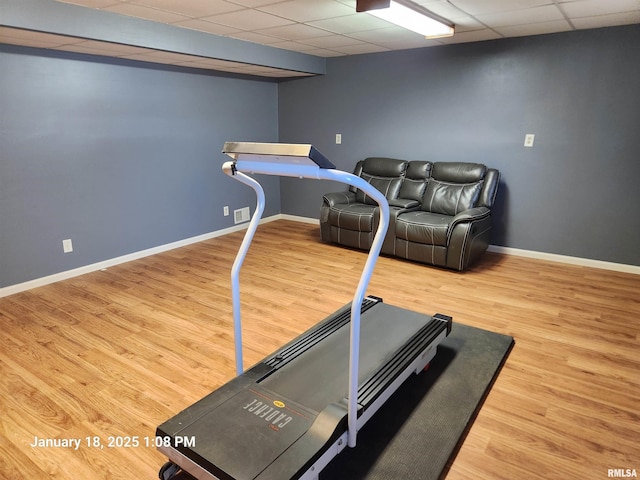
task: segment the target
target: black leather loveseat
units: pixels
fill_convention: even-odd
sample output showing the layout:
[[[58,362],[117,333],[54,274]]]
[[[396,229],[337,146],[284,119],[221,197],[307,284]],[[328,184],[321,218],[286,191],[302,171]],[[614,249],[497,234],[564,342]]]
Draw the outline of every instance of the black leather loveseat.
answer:
[[[480,257],[489,245],[491,225],[491,210],[499,184],[499,172],[479,163],[407,161],[398,159],[374,157],[358,162],[354,172],[385,194],[390,206],[390,225],[382,247],[382,253],[433,265],[459,270],[463,270]],[[360,249],[369,250],[378,224],[379,209],[374,201],[359,190],[352,187],[348,191],[324,194],[320,215],[321,237],[323,241]]]

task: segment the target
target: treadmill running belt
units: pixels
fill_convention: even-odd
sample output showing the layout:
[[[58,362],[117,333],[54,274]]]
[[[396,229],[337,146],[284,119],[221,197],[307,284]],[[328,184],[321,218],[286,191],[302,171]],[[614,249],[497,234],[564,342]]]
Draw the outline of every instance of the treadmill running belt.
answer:
[[[348,374],[350,322],[319,343],[307,350],[293,362],[284,366],[258,383],[262,386],[294,400],[316,411],[322,411],[328,404],[341,402],[348,395]],[[372,375],[379,367],[387,362],[430,318],[418,313],[381,303],[377,303],[374,307],[363,313],[361,319],[361,339],[359,384]]]

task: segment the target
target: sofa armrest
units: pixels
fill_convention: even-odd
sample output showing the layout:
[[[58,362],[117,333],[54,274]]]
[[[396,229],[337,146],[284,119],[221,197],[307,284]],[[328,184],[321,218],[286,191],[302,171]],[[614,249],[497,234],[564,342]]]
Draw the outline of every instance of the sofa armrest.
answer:
[[[461,212],[456,215],[453,219],[452,223],[457,223],[471,221],[480,219],[490,215],[491,212],[489,208],[485,207],[475,207]]]
[[[403,198],[395,198],[397,199],[392,199],[388,201],[389,205],[393,207],[397,207],[403,209],[412,209],[419,206],[419,202],[415,200]]]
[[[323,195],[323,203],[328,206],[332,207],[338,204],[348,204],[355,203],[356,199],[355,193],[350,191],[345,191],[343,192],[335,192],[327,193]]]
[[[449,225],[447,233],[447,238],[450,239],[452,233],[455,226],[461,223],[467,223],[479,220],[489,216],[491,212],[490,208],[484,207],[476,207],[469,209],[465,210],[457,214],[452,220]]]
[[[456,224],[452,220],[448,233],[446,267],[461,271],[465,269],[474,262],[485,252],[489,245],[492,219],[491,220],[490,209],[483,207],[471,209],[456,216]]]

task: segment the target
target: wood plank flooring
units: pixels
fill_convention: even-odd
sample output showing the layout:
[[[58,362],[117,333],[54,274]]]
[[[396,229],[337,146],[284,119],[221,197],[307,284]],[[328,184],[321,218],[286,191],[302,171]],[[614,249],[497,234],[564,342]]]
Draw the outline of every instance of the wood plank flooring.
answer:
[[[0,299],[0,479],[153,479],[166,459],[151,446],[156,426],[230,379],[235,373],[233,347],[229,271],[244,232],[239,232]],[[517,343],[445,478],[449,479],[609,479],[609,469],[640,469],[640,276],[488,253],[477,265],[463,274],[381,257],[368,291],[386,302],[428,314],[439,312],[452,315],[456,322],[514,336]],[[317,226],[281,220],[262,225],[241,274],[246,367],[251,365],[350,300],[366,257],[364,253],[320,243]],[[36,439],[81,439],[80,447],[31,447]]]

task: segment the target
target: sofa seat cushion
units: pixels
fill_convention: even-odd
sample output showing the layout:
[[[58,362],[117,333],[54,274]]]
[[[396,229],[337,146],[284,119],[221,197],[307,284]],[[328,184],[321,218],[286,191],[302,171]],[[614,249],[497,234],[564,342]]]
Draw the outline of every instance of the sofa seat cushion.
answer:
[[[330,210],[328,220],[331,226],[362,232],[372,232],[374,229],[374,214],[378,207],[366,204],[355,203],[355,204],[344,205],[344,204],[334,206]]]
[[[441,214],[422,211],[415,211],[403,213],[397,218],[396,225],[396,237],[410,242],[441,246],[447,246],[448,242],[448,233],[453,217],[448,215]]]

